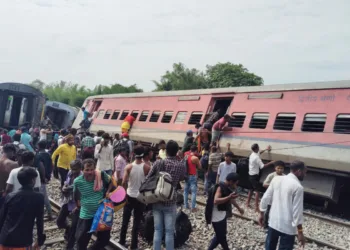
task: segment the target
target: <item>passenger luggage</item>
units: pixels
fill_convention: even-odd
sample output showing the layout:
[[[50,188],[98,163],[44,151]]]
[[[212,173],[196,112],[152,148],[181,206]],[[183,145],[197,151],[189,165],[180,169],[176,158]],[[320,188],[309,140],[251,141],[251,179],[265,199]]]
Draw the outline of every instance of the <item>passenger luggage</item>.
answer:
[[[175,248],[177,248],[181,246],[188,240],[190,235],[192,232],[192,226],[190,221],[188,215],[183,212],[184,211],[179,211],[176,216],[175,227],[174,244]],[[153,242],[154,230],[154,220],[153,216],[152,211],[148,211],[145,215],[143,221],[141,222],[141,226],[139,231],[140,235],[148,244],[152,244]],[[165,239],[165,231],[164,229],[163,242]]]
[[[113,150],[114,154],[114,157],[118,155],[120,152],[125,151],[126,151],[127,155],[131,154],[130,153],[130,150],[128,142],[129,140],[120,139],[116,144]]]
[[[90,232],[106,231],[110,231],[112,229],[113,221],[114,210],[114,206],[112,201],[108,199],[105,199],[102,204],[101,203],[94,217]]]
[[[172,184],[172,178],[170,174],[162,171],[165,167],[165,161],[160,159],[159,169],[155,170],[152,175],[147,177],[141,185],[137,199],[141,202],[145,204],[151,204],[164,201],[172,200],[175,194],[175,190]]]

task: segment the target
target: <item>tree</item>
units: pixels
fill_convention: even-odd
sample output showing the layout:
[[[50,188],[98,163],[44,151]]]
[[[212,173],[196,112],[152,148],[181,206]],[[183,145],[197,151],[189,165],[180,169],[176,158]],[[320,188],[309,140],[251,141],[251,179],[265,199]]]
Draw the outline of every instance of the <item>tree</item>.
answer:
[[[205,74],[208,87],[213,88],[235,87],[246,86],[258,86],[263,85],[263,79],[253,73],[251,73],[241,64],[233,64],[228,62],[226,63],[218,63],[213,66],[207,65],[207,69]]]
[[[86,98],[90,96],[106,94],[125,93],[143,92],[143,90],[138,88],[136,84],[128,86],[124,86],[117,83],[110,86],[101,85],[97,85],[93,90],[89,89],[84,86],[79,84],[62,81],[54,83],[46,84],[39,80],[35,80],[29,85],[38,89],[44,93],[48,100],[53,101],[61,102],[73,106],[82,106]]]
[[[173,63],[173,71],[167,71],[161,78],[160,82],[153,80],[153,82],[156,86],[156,89],[153,91],[161,91],[180,90],[199,89],[206,88],[206,83],[205,78],[203,73],[196,69],[192,69],[186,68],[184,64],[180,63]]]

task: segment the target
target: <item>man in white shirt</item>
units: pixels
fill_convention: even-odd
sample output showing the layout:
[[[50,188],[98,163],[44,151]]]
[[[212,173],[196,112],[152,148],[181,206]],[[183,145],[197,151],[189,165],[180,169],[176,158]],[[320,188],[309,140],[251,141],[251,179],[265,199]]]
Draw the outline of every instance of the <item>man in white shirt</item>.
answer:
[[[33,167],[34,161],[34,153],[30,152],[31,151],[27,151],[22,153],[21,158],[22,163],[22,167],[16,168],[11,171],[9,177],[7,181],[6,194],[10,193],[11,192],[17,192],[22,186],[19,182],[17,177],[20,170],[24,167]],[[36,182],[34,188],[39,190],[41,186],[41,182],[39,173],[36,169],[38,176],[36,179]]]
[[[303,221],[303,204],[304,190],[300,182],[304,179],[307,170],[303,162],[299,161],[293,161],[290,166],[291,173],[286,176],[276,176],[272,181],[264,195],[261,201],[260,208],[261,211],[259,219],[260,224],[262,227],[264,220],[264,212],[272,201],[271,211],[270,209],[269,227],[265,245],[265,250],[276,250],[277,244],[279,239],[280,249],[292,250],[294,245],[295,235],[297,233],[299,242],[304,246],[305,240],[302,227]]]
[[[250,205],[250,202],[253,192],[255,193],[255,208],[256,212],[259,212],[259,199],[260,173],[260,169],[271,165],[274,163],[273,161],[266,164],[263,163],[260,157],[260,154],[264,153],[266,151],[270,151],[272,147],[268,146],[267,149],[266,149],[259,152],[259,145],[257,144],[253,144],[251,148],[253,152],[251,154],[249,158],[249,180],[251,185],[249,193],[248,192],[247,207],[251,206]]]

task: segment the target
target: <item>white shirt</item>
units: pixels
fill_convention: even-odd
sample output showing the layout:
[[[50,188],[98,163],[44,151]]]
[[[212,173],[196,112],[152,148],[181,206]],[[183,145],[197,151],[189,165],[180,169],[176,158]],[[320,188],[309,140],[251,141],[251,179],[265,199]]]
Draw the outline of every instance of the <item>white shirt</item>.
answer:
[[[249,158],[249,174],[250,176],[254,175],[258,175],[260,171],[264,166],[264,164],[261,159],[259,153],[252,152]]]
[[[231,173],[236,173],[236,164],[232,162],[230,163],[232,164],[227,164],[226,161],[219,163],[218,173],[219,177],[219,181],[221,182],[225,182],[227,175]]]
[[[10,172],[9,177],[7,181],[7,184],[9,184],[13,185],[13,192],[17,192],[22,186],[19,182],[17,177],[19,172],[23,167],[19,167],[14,169]],[[36,182],[34,188],[40,188],[41,186],[41,182],[39,173],[36,169],[36,171],[38,175],[36,179]]]
[[[127,193],[130,197],[137,198],[138,194],[139,194],[139,190],[142,183],[145,179],[144,168],[145,163],[137,164],[134,162],[133,161],[132,166],[129,176],[127,191]]]
[[[58,146],[60,146],[62,144],[64,137],[61,135],[60,134],[58,141]]]
[[[97,144],[95,148],[95,152],[94,155],[97,160],[98,160],[97,163],[96,167],[99,169],[104,171],[109,170],[114,170],[114,165],[113,148],[109,143],[107,147],[102,147],[102,149],[100,153],[99,152],[101,148],[101,144]]]
[[[261,212],[266,211],[268,205],[272,203],[270,212],[269,223],[269,227],[270,227],[282,233],[290,235],[295,235],[297,230],[297,226],[303,223],[303,206],[304,190],[299,180],[294,174],[291,173],[285,176],[278,176],[274,177],[269,187],[263,196],[260,204],[260,208]]]
[[[225,220],[226,215],[226,211],[219,211],[217,205],[214,205],[213,207],[212,218],[212,222],[219,222],[223,220],[224,218]]]
[[[46,130],[45,129],[41,129],[43,130],[40,130],[40,140],[39,138],[40,142],[42,140],[46,140],[47,138]]]

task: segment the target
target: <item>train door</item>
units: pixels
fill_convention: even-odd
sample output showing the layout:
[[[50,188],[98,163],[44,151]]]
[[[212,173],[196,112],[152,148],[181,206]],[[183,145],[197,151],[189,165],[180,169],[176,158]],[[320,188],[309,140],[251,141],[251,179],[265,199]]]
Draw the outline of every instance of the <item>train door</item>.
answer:
[[[18,96],[14,96],[12,102],[11,113],[9,125],[11,127],[18,127],[19,125],[20,120],[20,116],[22,105],[22,100],[23,98]]]
[[[219,114],[219,118],[223,117],[229,110],[233,99],[233,97],[221,97],[219,98],[213,98],[207,112],[205,120],[207,120],[213,112],[218,112]]]
[[[90,109],[89,110],[90,115],[94,116],[92,117],[95,118],[96,113],[97,115],[97,110],[98,110],[102,102],[102,100],[93,100],[93,103]]]
[[[20,111],[19,124],[18,122],[19,126],[21,124],[25,124],[23,123],[27,122],[27,114],[28,104],[28,100],[27,98],[23,98]]]
[[[5,113],[3,126],[5,127],[9,127],[10,125],[11,112],[12,108],[13,96],[11,95],[7,97],[7,101]]]

